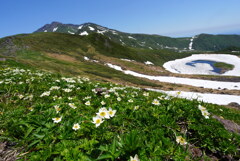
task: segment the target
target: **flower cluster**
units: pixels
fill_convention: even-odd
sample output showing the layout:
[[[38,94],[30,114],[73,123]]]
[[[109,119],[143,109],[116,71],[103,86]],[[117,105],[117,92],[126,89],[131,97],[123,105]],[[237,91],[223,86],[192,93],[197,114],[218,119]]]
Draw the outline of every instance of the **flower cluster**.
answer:
[[[207,119],[209,119],[209,117],[210,113],[208,112],[206,108],[200,105],[199,104],[198,108],[201,112],[203,116]]]
[[[108,108],[110,109],[108,110],[104,107],[98,110],[100,111],[97,113],[96,112],[97,116],[93,117],[93,122],[96,126],[96,127],[100,126],[100,124],[104,122],[104,119],[110,119],[110,118],[115,116],[116,110],[112,110],[112,108]]]

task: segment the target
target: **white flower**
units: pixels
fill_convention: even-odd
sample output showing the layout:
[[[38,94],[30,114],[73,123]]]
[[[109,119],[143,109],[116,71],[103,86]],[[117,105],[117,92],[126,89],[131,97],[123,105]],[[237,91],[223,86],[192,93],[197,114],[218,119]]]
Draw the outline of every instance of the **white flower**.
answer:
[[[63,89],[63,91],[68,93],[72,91],[72,89],[65,88],[67,89]]]
[[[134,109],[134,110],[138,110],[139,108],[139,106],[135,106]]]
[[[49,96],[50,95],[50,91],[48,91],[43,93],[39,96],[41,97],[45,96]]]
[[[114,117],[114,116],[116,112],[116,110],[112,110],[112,108],[109,108],[108,113],[110,117]]]
[[[101,104],[103,105],[107,104],[103,101],[101,101]]]
[[[99,117],[109,119],[110,117],[108,111],[104,106],[103,108],[99,109],[99,111],[100,112],[96,113]]]
[[[181,91],[179,91],[175,94],[180,95],[181,93]]]
[[[55,95],[54,97],[53,95],[53,100],[55,100],[59,97]]]
[[[130,102],[132,103],[134,101],[131,99],[127,101]]]
[[[90,105],[90,101],[88,101],[84,104],[88,106]]]
[[[68,104],[71,108],[76,109],[77,108],[74,103],[68,103]]]
[[[148,97],[149,95],[149,93],[145,92],[144,91],[143,96]]]
[[[203,116],[207,119],[209,119],[210,112],[209,114],[208,111],[201,111]]]
[[[137,154],[135,154],[134,159],[131,155],[130,157],[130,161],[140,161],[140,159],[139,159]]]
[[[68,97],[68,100],[72,100],[73,98],[72,97]]]
[[[67,85],[69,89],[70,88],[75,88],[75,86],[73,85],[69,85],[71,84]]]
[[[61,88],[57,86],[53,86],[49,89],[50,91],[55,90],[59,90]]]
[[[60,105],[55,105],[54,107],[57,113],[59,113],[61,109],[59,106]]]
[[[94,117],[93,116],[93,120],[92,124],[93,122],[96,126],[96,127],[100,126],[101,122],[102,124],[104,120],[102,120],[102,118],[98,116]]]
[[[31,107],[27,108],[31,111],[33,111],[33,108]]]
[[[202,111],[206,111],[206,108],[200,105],[198,105],[198,109]]]
[[[72,129],[76,131],[77,130],[80,128],[80,125],[77,123],[73,125]]]
[[[121,101],[122,100],[119,96],[117,99],[117,101]]]
[[[156,99],[154,99],[152,103],[152,104],[156,105],[160,105],[160,102]]]
[[[186,145],[187,143],[185,139],[181,136],[177,136],[176,138],[176,142],[180,144],[181,145]]]
[[[89,99],[91,99],[91,96],[88,96],[84,98],[84,100]]]
[[[109,98],[111,96],[107,94],[103,96],[106,98]]]
[[[20,85],[24,83],[22,82],[17,83],[20,84]]]
[[[51,119],[55,122],[53,123],[59,123],[62,119],[62,117],[55,117],[57,118],[53,118]]]
[[[21,94],[18,95],[19,99],[21,99],[25,97]]]

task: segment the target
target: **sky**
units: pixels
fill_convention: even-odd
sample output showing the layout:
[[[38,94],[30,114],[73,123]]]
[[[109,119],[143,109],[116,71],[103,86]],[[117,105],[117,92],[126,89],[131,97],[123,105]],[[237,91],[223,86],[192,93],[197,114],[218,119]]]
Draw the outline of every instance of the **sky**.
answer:
[[[30,33],[35,31],[44,25],[53,21],[56,21],[64,23],[79,24],[90,22],[95,23],[110,28],[125,32],[134,33],[159,34],[160,35],[175,37],[180,37],[191,36],[202,33],[219,34],[240,34],[240,0],[0,0],[0,38],[7,36],[24,33]]]

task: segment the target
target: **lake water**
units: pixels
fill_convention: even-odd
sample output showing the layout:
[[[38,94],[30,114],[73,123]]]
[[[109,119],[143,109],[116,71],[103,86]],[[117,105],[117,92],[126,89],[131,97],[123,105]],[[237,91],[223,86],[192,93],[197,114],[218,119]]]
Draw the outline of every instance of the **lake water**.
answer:
[[[218,68],[214,66],[214,63],[216,63],[216,61],[204,60],[196,60],[192,61],[185,64],[191,66],[196,67],[195,64],[198,63],[202,63],[209,64],[213,69],[214,70],[210,70],[210,71],[221,74],[221,70],[223,69],[219,68]]]

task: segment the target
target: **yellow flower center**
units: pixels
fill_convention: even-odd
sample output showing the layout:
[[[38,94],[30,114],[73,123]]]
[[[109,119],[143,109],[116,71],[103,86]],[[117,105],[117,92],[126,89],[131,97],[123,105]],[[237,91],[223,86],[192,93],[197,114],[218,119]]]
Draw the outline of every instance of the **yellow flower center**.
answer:
[[[77,127],[78,129],[78,125],[74,125],[75,130]]]
[[[100,118],[99,120],[98,118],[96,121],[96,124],[100,124],[101,122]]]
[[[54,119],[57,121],[58,121],[61,119],[59,118]]]
[[[104,117],[106,114],[106,112],[102,112],[101,111],[100,116]]]
[[[112,115],[113,115],[113,111],[109,111],[109,114]]]

